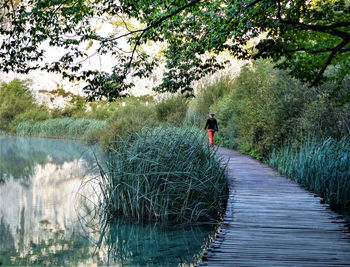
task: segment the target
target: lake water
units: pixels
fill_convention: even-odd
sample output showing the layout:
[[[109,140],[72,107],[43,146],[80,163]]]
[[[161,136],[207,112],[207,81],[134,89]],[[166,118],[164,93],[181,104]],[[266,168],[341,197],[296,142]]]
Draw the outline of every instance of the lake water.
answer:
[[[98,152],[97,148],[87,147],[76,141],[34,138],[0,136],[0,265],[61,266],[102,265],[125,266],[191,266],[199,261],[206,247],[213,239],[217,227],[208,225],[189,225],[179,226],[148,223],[144,224],[117,218],[115,222],[105,227],[98,222],[98,217],[94,212],[97,201],[98,189],[97,185],[98,173],[95,167],[96,157],[103,162],[102,154]]]

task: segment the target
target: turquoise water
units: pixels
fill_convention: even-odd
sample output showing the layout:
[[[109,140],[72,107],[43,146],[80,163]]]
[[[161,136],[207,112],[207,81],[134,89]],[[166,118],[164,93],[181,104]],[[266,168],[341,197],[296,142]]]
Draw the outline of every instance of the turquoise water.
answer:
[[[34,138],[0,136],[0,265],[5,266],[11,265],[32,266],[79,266],[102,265],[125,266],[190,266],[199,261],[204,250],[211,241],[215,233],[216,226],[204,225],[193,225],[179,226],[133,222],[119,218],[114,222],[107,225],[100,225],[98,216],[94,213],[99,192],[98,187],[98,173],[95,168],[96,156],[103,163],[102,155],[97,149],[85,146],[76,141]]]

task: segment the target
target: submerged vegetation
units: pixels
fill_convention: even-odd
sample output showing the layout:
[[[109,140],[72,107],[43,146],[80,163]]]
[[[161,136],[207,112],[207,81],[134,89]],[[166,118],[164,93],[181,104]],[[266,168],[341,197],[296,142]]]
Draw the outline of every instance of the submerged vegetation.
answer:
[[[108,163],[108,170],[103,171],[101,167],[103,195],[103,211],[108,211],[107,217],[121,216],[141,220],[156,220],[174,222],[192,222],[202,220],[217,221],[222,219],[225,209],[225,201],[227,197],[227,183],[225,175],[225,169],[214,151],[204,143],[205,136],[195,129],[169,127],[145,128],[140,132],[120,142],[116,149],[112,149]]]

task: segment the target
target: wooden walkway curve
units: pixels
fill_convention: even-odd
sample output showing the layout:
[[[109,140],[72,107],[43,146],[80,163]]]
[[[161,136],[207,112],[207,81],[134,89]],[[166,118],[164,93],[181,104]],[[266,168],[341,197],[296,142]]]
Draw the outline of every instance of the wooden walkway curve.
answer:
[[[230,189],[230,194],[224,221],[223,221],[220,232],[203,257],[203,261],[197,266],[316,266],[320,267],[327,266],[350,266],[350,235],[341,216],[331,211],[327,205],[319,203],[321,199],[290,180],[280,175],[271,168],[250,157],[229,149],[220,148],[219,152],[228,160],[228,170]]]

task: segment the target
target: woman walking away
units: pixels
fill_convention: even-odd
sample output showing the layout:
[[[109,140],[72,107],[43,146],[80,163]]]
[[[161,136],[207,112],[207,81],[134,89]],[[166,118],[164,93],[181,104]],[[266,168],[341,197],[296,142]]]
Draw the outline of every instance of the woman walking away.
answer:
[[[218,131],[218,127],[216,119],[214,118],[215,114],[213,113],[209,113],[210,117],[207,121],[204,129],[208,129],[209,143],[210,145],[214,145],[214,135],[215,131]]]

